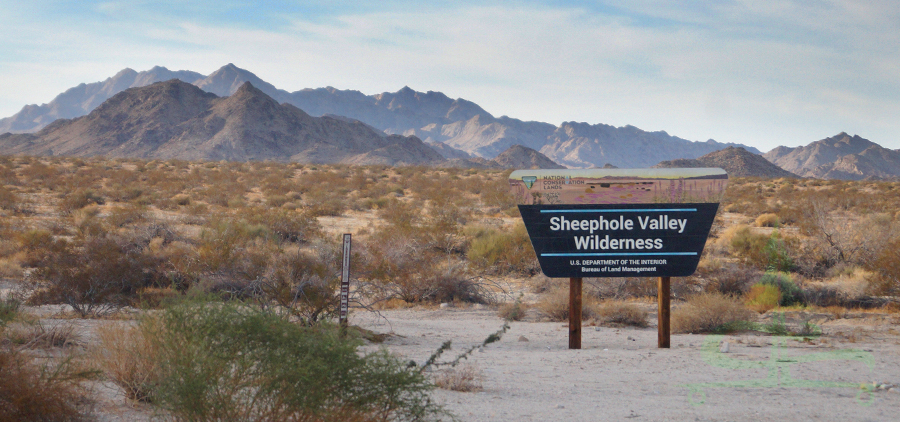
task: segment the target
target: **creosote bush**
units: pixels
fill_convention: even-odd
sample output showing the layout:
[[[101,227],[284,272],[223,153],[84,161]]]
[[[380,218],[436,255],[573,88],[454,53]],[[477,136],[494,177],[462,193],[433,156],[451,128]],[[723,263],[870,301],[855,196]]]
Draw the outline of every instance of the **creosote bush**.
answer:
[[[33,358],[19,351],[0,350],[0,421],[28,421],[75,422],[91,420],[91,402],[88,398],[88,392],[80,383],[92,377],[92,373],[78,371],[69,358],[42,366],[33,362]]]
[[[751,287],[750,291],[746,294],[746,303],[749,308],[760,313],[763,313],[774,308],[779,305],[782,297],[782,293],[778,287],[774,285],[758,283]]]
[[[302,327],[292,323],[282,316],[253,307],[230,303],[187,303],[168,308],[153,324],[143,323],[141,327],[156,351],[157,377],[152,392],[153,401],[177,420],[306,421],[434,421],[443,415],[443,410],[431,401],[429,394],[432,386],[422,373],[384,351],[361,354],[357,352],[358,340],[341,338],[339,328],[329,325]]]
[[[803,303],[803,295],[801,289],[796,285],[788,274],[773,272],[766,272],[760,279],[758,283],[777,287],[780,294],[780,298],[778,302],[779,306],[790,306]]]
[[[604,301],[594,307],[596,322],[602,325],[624,326],[647,327],[648,323],[647,318],[648,312],[643,310],[635,304],[621,301]]]
[[[132,400],[147,402],[153,402],[154,389],[158,387],[159,361],[157,343],[150,342],[147,333],[159,331],[159,327],[151,326],[158,323],[158,320],[147,318],[143,327],[127,326],[115,323],[106,324],[98,328],[97,333],[99,343],[90,349],[90,354],[95,364],[100,367],[107,378],[123,389],[126,397]]]
[[[569,286],[558,286],[550,290],[540,298],[534,307],[552,321],[568,321],[569,315]],[[596,316],[596,300],[588,295],[582,295],[582,320],[594,319]]]
[[[677,307],[673,311],[671,317],[671,328],[674,333],[694,333],[713,332],[719,327],[726,324],[744,321],[750,321],[754,319],[753,313],[742,304],[738,299],[718,293],[701,293],[688,298],[685,304]]]

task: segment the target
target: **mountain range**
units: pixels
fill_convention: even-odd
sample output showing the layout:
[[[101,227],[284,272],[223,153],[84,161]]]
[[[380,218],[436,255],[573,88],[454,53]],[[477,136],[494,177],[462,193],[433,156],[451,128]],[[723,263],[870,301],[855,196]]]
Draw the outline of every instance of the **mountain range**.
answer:
[[[654,168],[695,168],[704,167],[721,168],[725,170],[729,176],[738,177],[754,176],[754,177],[777,178],[785,177],[792,178],[799,178],[796,174],[789,172],[769,161],[760,155],[749,152],[742,148],[734,147],[727,148],[707,154],[696,159],[680,159],[660,162]]]
[[[269,160],[323,163],[398,165],[449,165],[450,161],[416,137],[384,134],[359,121],[326,116],[315,117],[292,105],[278,102],[246,81],[230,96],[223,98],[177,78],[143,87],[127,89],[111,97],[85,116],[72,119],[59,119],[35,133],[0,134],[0,147],[5,153],[39,155],[97,156],[201,160]],[[555,168],[560,167],[535,150],[518,146],[505,152],[492,161],[475,162],[463,157],[455,166],[505,168],[509,166]]]
[[[87,114],[104,101],[123,90],[175,78],[222,97],[233,95],[246,81],[279,103],[291,104],[312,116],[329,116],[358,120],[388,135],[415,136],[429,143],[441,143],[475,157],[491,159],[516,144],[537,150],[558,163],[572,167],[593,167],[609,163],[621,167],[647,167],[660,161],[678,158],[693,158],[730,146],[740,146],[757,153],[756,149],[745,145],[720,143],[715,141],[693,142],[661,132],[647,132],[632,126],[619,127],[570,122],[555,126],[547,123],[519,120],[505,116],[495,117],[476,104],[461,98],[453,99],[438,91],[418,92],[406,86],[397,92],[366,95],[358,91],[337,89],[330,87],[289,92],[276,88],[245,69],[229,64],[206,76],[190,71],[171,71],[160,66],[141,73],[127,68],[105,81],[80,85],[61,94],[48,104],[26,106],[16,115],[0,120],[0,132],[34,133],[59,118],[72,118]]]
[[[397,92],[372,95],[329,87],[287,92],[230,63],[207,76],[191,71],[172,71],[158,66],[140,73],[128,68],[101,82],[81,84],[62,93],[45,105],[27,105],[17,114],[0,120],[0,138],[0,153],[132,156],[238,160],[257,159],[384,164],[423,164],[449,166],[505,168],[514,167],[629,167],[714,165],[733,168],[733,176],[749,172],[759,176],[858,179],[900,179],[900,151],[888,149],[859,136],[843,133],[796,148],[778,147],[761,156],[786,172],[781,172],[759,160],[759,151],[746,145],[688,141],[662,131],[648,132],[635,127],[566,122],[559,125],[494,116],[473,102],[434,91],[419,92],[405,86]]]
[[[891,179],[900,178],[900,151],[888,149],[857,135],[852,136],[842,132],[832,137],[827,138],[802,146],[793,148],[780,146],[762,155],[768,160],[787,170],[804,177],[831,179],[860,180],[868,178],[883,179]]]

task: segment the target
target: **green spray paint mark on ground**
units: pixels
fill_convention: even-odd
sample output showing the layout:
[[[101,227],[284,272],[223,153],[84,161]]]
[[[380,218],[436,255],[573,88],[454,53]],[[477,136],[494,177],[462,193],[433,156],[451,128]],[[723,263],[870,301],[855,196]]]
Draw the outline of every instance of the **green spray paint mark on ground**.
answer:
[[[680,386],[690,389],[688,400],[693,406],[705,403],[706,389],[717,388],[857,388],[856,402],[865,406],[871,405],[874,399],[871,389],[868,385],[859,383],[795,379],[791,374],[791,366],[797,363],[846,360],[862,362],[874,371],[874,358],[871,353],[856,349],[849,349],[818,352],[797,356],[785,356],[782,349],[787,340],[803,340],[805,337],[772,337],[773,345],[769,360],[746,360],[729,357],[719,351],[719,346],[725,335],[709,335],[705,339],[701,348],[701,355],[704,361],[713,366],[728,369],[768,369],[766,378],[758,379],[684,384]],[[863,391],[869,394],[869,401],[862,401]]]

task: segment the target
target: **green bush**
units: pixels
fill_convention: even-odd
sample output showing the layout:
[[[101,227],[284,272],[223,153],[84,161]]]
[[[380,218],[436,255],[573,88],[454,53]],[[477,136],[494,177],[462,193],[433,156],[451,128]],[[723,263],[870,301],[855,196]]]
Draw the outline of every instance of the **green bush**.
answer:
[[[538,272],[539,268],[534,251],[526,230],[523,224],[518,224],[511,230],[504,231],[482,227],[468,228],[465,233],[470,239],[467,254],[468,259],[478,268],[488,273],[497,274],[516,273],[526,275],[532,275]]]
[[[773,272],[766,272],[759,281],[758,284],[769,285],[777,287],[781,293],[781,297],[779,301],[779,306],[791,306],[797,304],[803,304],[803,292],[792,280],[789,274]]]
[[[15,298],[9,297],[0,301],[0,329],[4,326],[9,322],[13,321],[18,315],[21,304],[21,302]]]
[[[757,283],[751,287],[750,291],[747,293],[746,302],[747,306],[758,312],[765,312],[778,306],[782,298],[782,293],[776,285]]]
[[[320,325],[310,329],[295,325],[278,315],[255,308],[228,303],[190,304],[172,306],[159,316],[158,323],[143,325],[156,351],[159,371],[153,396],[155,402],[176,420],[305,421],[417,421],[436,420],[445,412],[428,397],[432,386],[421,372],[408,366],[385,351],[362,354],[358,352],[359,341],[342,338],[337,327]]]

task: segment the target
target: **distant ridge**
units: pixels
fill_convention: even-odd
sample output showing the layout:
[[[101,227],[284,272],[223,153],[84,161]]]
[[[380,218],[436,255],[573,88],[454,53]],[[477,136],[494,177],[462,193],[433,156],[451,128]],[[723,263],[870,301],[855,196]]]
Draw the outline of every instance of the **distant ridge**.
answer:
[[[798,178],[798,176],[779,167],[768,161],[760,155],[749,152],[742,148],[728,147],[727,148],[707,154],[696,159],[680,159],[660,162],[653,168],[683,168],[716,167],[724,169],[732,177],[746,177],[751,176],[755,177],[776,178],[786,177],[791,178]]]
[[[900,151],[888,149],[857,135],[850,136],[843,131],[837,135],[795,148],[780,146],[763,155],[768,160],[785,169],[806,177],[829,179],[859,180],[866,179],[900,179]]]
[[[73,118],[85,115],[114,95],[128,88],[147,86],[153,83],[173,79],[179,79],[189,83],[202,79],[204,75],[190,71],[171,71],[163,67],[157,66],[147,71],[137,72],[129,68],[123,70],[104,81],[87,84],[83,83],[60,94],[49,103],[41,105],[26,105],[19,113],[7,118],[0,119],[0,134],[8,132],[17,133],[31,133],[39,130],[56,120],[62,118]]]
[[[348,121],[326,117],[313,117],[290,104],[280,104],[247,81],[229,97],[220,98],[193,85],[175,79],[143,87],[128,89],[115,95],[85,116],[70,120],[59,120],[34,134],[0,134],[0,150],[7,154],[97,156],[199,160],[270,160],[318,163],[386,164],[434,164],[444,161],[442,156],[415,137],[386,136],[357,121]]]
[[[145,86],[151,83],[175,78],[222,97],[233,95],[246,81],[278,103],[290,104],[313,116],[335,116],[346,121],[359,120],[385,135],[398,134],[417,137],[427,142],[443,144],[472,156],[490,160],[514,145],[521,145],[539,151],[557,163],[571,167],[596,167],[608,163],[621,167],[646,167],[663,160],[678,158],[694,158],[730,145],[741,146],[755,152],[752,147],[713,141],[693,142],[660,132],[647,132],[632,126],[618,127],[570,122],[557,126],[548,123],[520,120],[505,116],[495,117],[475,103],[461,98],[453,99],[438,91],[419,92],[405,86],[396,92],[368,95],[352,90],[342,90],[331,87],[286,92],[266,82],[251,72],[230,63],[206,76],[190,71],[173,72],[161,67],[138,73],[128,68],[106,81],[80,85],[61,94],[48,104],[26,106],[16,115],[0,120],[0,132],[34,133],[59,118],[76,118],[87,114],[104,101],[125,89]]]

